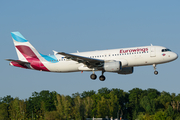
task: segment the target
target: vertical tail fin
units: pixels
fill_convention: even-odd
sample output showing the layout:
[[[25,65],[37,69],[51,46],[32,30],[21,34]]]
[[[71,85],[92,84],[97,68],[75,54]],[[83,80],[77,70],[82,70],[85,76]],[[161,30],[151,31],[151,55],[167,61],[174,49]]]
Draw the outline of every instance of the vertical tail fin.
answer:
[[[38,51],[30,44],[28,40],[23,37],[20,32],[13,32],[11,33],[15,47],[19,60],[24,61],[25,61],[30,58],[37,58],[39,55]]]
[[[15,47],[19,60],[16,60],[8,59],[8,61],[13,61],[9,64],[13,66],[26,68],[38,70],[49,71],[44,65],[42,62],[43,57],[42,59],[41,55],[43,54],[41,54],[29,43],[27,39],[26,39],[18,32],[13,32],[11,33]]]

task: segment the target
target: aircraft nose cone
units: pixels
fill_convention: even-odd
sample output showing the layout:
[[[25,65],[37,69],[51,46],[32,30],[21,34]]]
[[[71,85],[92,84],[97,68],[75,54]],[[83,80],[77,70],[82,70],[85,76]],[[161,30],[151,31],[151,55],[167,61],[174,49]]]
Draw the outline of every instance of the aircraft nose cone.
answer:
[[[174,53],[173,55],[173,59],[176,60],[178,58],[178,54]]]

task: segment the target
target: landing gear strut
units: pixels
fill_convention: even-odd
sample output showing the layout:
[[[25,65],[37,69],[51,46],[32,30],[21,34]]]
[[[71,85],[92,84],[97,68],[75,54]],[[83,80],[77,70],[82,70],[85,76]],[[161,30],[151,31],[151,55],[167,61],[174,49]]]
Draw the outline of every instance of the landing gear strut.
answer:
[[[154,74],[157,75],[158,73],[158,71],[156,71],[156,64],[153,64],[154,70]]]
[[[94,68],[93,70],[93,75],[92,73],[90,77],[93,81],[94,80],[98,77],[97,76],[94,71]]]
[[[104,71],[102,71],[102,74],[99,78],[100,81],[104,81],[105,80],[105,76],[103,75],[104,73]]]

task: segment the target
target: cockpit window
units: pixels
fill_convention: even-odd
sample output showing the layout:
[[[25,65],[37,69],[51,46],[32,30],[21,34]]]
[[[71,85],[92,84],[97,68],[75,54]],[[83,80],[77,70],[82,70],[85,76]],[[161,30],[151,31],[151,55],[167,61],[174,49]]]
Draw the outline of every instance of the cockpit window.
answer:
[[[170,49],[162,49],[162,52],[172,51]]]

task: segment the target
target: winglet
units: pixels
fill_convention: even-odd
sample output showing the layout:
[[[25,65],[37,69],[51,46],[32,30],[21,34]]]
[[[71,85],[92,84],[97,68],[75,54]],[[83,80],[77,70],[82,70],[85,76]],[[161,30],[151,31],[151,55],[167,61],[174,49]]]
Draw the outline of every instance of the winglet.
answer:
[[[55,56],[58,52],[57,51],[53,50]]]

